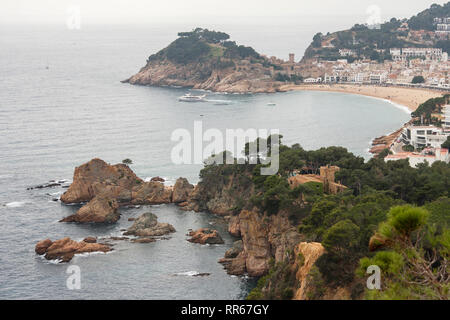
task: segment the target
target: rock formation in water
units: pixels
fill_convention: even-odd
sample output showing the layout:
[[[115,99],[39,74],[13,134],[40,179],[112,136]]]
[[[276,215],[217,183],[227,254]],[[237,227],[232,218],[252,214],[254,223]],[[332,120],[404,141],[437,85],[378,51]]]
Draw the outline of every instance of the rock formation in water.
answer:
[[[114,223],[120,218],[119,207],[125,205],[147,205],[172,203],[174,198],[176,203],[187,199],[193,187],[186,179],[182,178],[178,179],[174,187],[166,187],[163,183],[155,181],[146,182],[136,176],[132,170],[125,164],[110,165],[100,159],[96,158],[76,168],[74,173],[73,182],[68,189],[61,197],[61,201],[66,204],[81,203],[88,202],[74,214],[61,220],[61,222],[96,223]]]
[[[173,42],[169,46],[148,58],[147,63],[137,74],[124,81],[132,84],[158,86],[178,86],[222,92],[238,93],[259,92],[278,92],[281,82],[275,81],[275,69],[279,70],[283,69],[264,56],[260,55],[252,47],[239,46],[234,42],[228,40],[230,35],[220,32],[210,31],[206,29],[197,28],[193,31],[179,33],[179,38]]]
[[[89,238],[79,242],[74,241],[67,237],[59,240],[53,241],[49,239],[43,240],[37,243],[35,248],[35,252],[39,255],[45,255],[46,260],[53,260],[58,259],[64,262],[69,262],[73,258],[75,254],[98,252],[106,253],[112,250],[109,245],[92,242],[96,239],[92,238]]]
[[[157,216],[150,212],[142,214],[139,218],[135,220],[132,226],[128,228],[124,235],[132,235],[140,237],[153,237],[162,236],[176,231],[174,227],[167,223],[159,223],[157,220]]]
[[[198,230],[189,232],[188,236],[192,237],[188,239],[189,242],[201,244],[224,244],[224,242],[217,230],[212,230],[204,228]]]
[[[62,222],[67,222],[90,223],[113,223],[120,219],[120,215],[118,209],[119,206],[117,201],[114,198],[105,196],[96,196],[89,202],[77,211],[77,213],[69,216],[59,221]]]
[[[194,188],[194,186],[188,182],[188,180],[184,178],[179,178],[176,182],[173,189],[172,200],[172,202],[177,203],[182,203],[187,201],[192,192]]]

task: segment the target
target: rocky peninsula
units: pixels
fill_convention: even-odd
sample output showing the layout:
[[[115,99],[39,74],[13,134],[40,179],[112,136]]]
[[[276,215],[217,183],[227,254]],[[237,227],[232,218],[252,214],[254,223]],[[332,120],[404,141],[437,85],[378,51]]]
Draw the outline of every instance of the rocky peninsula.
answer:
[[[191,32],[182,32],[178,34],[178,38],[167,47],[149,57],[146,64],[139,72],[123,82],[138,85],[161,86],[176,86],[230,93],[250,93],[273,92],[279,91],[281,83],[275,80],[275,74],[274,70],[280,68],[264,56],[259,54],[252,48],[237,44],[233,41],[229,41],[229,35],[222,32],[210,31],[206,29],[198,28]]]

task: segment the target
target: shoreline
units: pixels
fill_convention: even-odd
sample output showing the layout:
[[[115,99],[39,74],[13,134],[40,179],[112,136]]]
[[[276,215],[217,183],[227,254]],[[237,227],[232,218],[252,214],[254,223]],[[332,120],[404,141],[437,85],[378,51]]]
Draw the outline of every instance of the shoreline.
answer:
[[[395,107],[411,112],[415,111],[419,105],[430,99],[442,96],[445,92],[444,91],[434,90],[423,88],[408,88],[397,86],[386,86],[342,84],[337,84],[333,85],[327,84],[306,85],[286,85],[281,88],[286,91],[317,91],[332,92],[361,95],[383,100],[390,103]],[[379,137],[375,137],[371,142],[371,146],[368,151],[373,155],[376,156],[386,149],[390,150],[394,142],[399,136],[404,128],[410,121],[401,126],[398,130],[391,132]]]
[[[394,105],[398,105],[406,107],[411,112],[415,111],[419,105],[430,99],[442,96],[446,92],[437,90],[435,91],[424,88],[408,88],[396,86],[385,86],[346,84],[325,84],[297,85],[290,84],[280,87],[284,91],[318,91],[333,92],[362,95],[386,100]]]

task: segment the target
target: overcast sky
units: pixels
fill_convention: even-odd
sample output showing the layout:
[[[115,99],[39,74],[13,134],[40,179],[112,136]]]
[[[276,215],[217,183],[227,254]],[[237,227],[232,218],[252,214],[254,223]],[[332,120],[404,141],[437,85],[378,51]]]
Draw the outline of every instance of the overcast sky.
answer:
[[[360,17],[368,16],[367,9],[375,4],[380,10],[382,21],[394,16],[401,18],[410,16],[428,7],[433,3],[443,4],[448,1],[410,0],[270,0],[162,0],[155,1],[149,0],[0,0],[0,23],[64,23],[67,18],[69,8],[74,6],[80,8],[83,23],[93,24],[132,23],[154,23],[164,21],[183,21],[209,19],[220,16],[223,21],[230,20],[234,17],[247,17],[251,18],[266,17],[298,17],[316,15],[354,15]]]

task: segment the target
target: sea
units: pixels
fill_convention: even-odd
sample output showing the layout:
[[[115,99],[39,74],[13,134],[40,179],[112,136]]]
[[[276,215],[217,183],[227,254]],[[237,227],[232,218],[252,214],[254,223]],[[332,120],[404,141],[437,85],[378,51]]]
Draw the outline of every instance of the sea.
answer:
[[[64,25],[0,25],[0,299],[244,299],[257,280],[246,276],[228,276],[218,261],[235,240],[226,231],[226,223],[220,218],[208,213],[185,212],[172,205],[144,206],[137,208],[120,208],[121,219],[114,225],[85,225],[58,223],[60,219],[75,212],[80,207],[63,205],[58,199],[72,179],[74,168],[96,157],[114,165],[129,157],[133,162],[131,167],[143,180],[160,175],[170,186],[179,177],[185,177],[192,183],[198,183],[201,163],[175,164],[170,153],[177,143],[171,139],[174,130],[183,129],[193,133],[195,122],[201,122],[204,132],[208,129],[256,129],[279,130],[286,145],[298,143],[307,150],[336,145],[345,147],[356,155],[369,159],[368,150],[372,139],[397,129],[410,118],[405,108],[380,99],[348,94],[304,91],[270,94],[226,94],[194,91],[183,88],[133,86],[121,82],[144,66],[148,56],[166,46],[177,37],[177,32],[189,30],[200,25],[178,23],[154,24],[143,25],[82,25],[80,29],[71,29]],[[218,24],[210,22],[200,26],[226,32],[239,43],[254,47],[258,52],[286,59],[291,51],[299,60],[315,33],[339,30],[359,21],[335,19],[320,20],[307,17],[280,21],[264,20],[253,23],[242,21]],[[69,237],[78,241],[88,236],[101,237],[118,236],[133,223],[127,220],[149,211],[157,215],[160,222],[171,223],[178,230],[167,239],[148,244],[117,241],[111,253],[76,256],[67,264],[47,260],[35,254],[34,247],[39,240]],[[186,242],[188,230],[202,227],[217,229],[224,239],[225,245],[203,246]],[[189,92],[206,94],[206,103],[180,103],[177,98]],[[80,273],[80,289],[69,286],[71,271],[70,266],[78,266]],[[30,190],[26,188],[58,180],[63,186]],[[209,272],[209,276],[195,276]]]

